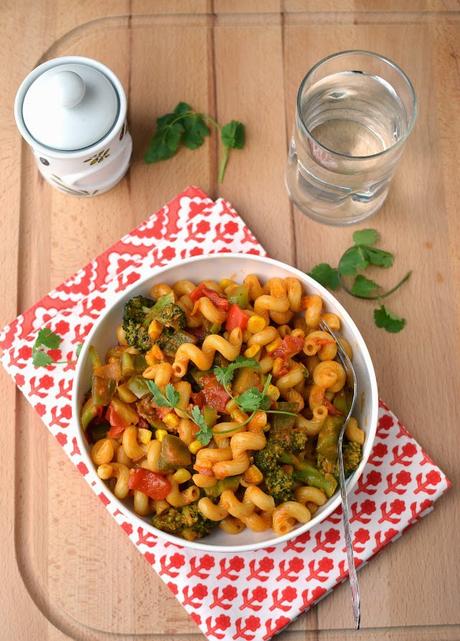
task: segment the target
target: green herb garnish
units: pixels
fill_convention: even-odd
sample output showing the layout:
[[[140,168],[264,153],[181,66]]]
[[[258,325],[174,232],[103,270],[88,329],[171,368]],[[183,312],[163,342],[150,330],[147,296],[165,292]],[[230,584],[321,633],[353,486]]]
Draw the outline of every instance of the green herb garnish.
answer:
[[[145,380],[146,384],[153,397],[153,400],[158,407],[165,407],[173,409],[177,409],[180,401],[180,396],[171,383],[167,384],[163,393],[155,382],[151,380]],[[212,430],[207,424],[203,414],[198,406],[194,406],[190,413],[183,410],[187,417],[197,425],[200,429],[195,437],[204,445],[208,445],[212,437]]]
[[[234,361],[230,363],[225,367],[217,366],[212,369],[218,382],[222,385],[229,396],[233,397],[230,388],[236,370],[240,368],[246,368],[259,369],[260,365],[255,359],[238,356]]]
[[[47,350],[58,349],[63,339],[57,334],[48,328],[45,327],[39,330],[35,341],[32,347],[32,362],[35,367],[46,367],[50,365],[68,364],[72,361],[67,360],[63,361],[55,361]],[[78,358],[83,345],[81,344],[76,346],[76,358]]]
[[[332,290],[337,290],[340,286],[340,280],[337,268],[333,268],[327,263],[321,263],[314,267],[309,274],[311,277],[322,285]]]
[[[388,333],[398,333],[405,327],[406,321],[405,319],[398,316],[390,311],[382,304],[380,307],[374,310],[374,320],[377,327],[385,329]]]
[[[340,258],[337,269],[326,263],[322,263],[314,267],[309,274],[313,278],[318,282],[329,289],[336,290],[341,286],[345,291],[355,297],[370,300],[382,300],[388,297],[400,288],[410,277],[413,272],[409,271],[393,288],[385,290],[376,282],[368,278],[361,273],[371,266],[383,268],[390,268],[394,262],[394,255],[390,252],[378,248],[374,246],[380,239],[378,231],[374,229],[365,229],[354,232],[353,237],[354,245],[348,248]],[[400,331],[406,323],[400,324],[401,319],[395,316],[399,329],[390,331]],[[382,310],[383,306],[373,316],[378,327],[383,326],[377,324],[377,319],[381,316],[376,314]],[[393,326],[390,322],[386,324]]]
[[[209,115],[197,112],[188,104],[180,101],[173,112],[157,118],[155,131],[144,157],[146,163],[154,163],[169,159],[177,153],[182,145],[192,150],[202,146],[206,137],[210,135],[209,123],[219,131],[223,150],[218,173],[218,181],[223,182],[225,172],[231,149],[243,149],[245,142],[245,129],[243,123],[233,120],[222,127]]]
[[[191,413],[191,420],[200,428],[196,435],[196,439],[199,440],[202,445],[208,445],[211,440],[213,436],[212,428],[208,425],[205,419],[203,414],[200,410],[198,406],[194,406]]]

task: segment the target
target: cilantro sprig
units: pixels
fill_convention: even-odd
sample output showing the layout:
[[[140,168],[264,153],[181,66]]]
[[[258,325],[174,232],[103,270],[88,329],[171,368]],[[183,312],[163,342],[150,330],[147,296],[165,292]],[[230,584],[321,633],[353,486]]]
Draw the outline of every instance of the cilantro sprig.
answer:
[[[39,330],[35,341],[32,347],[32,360],[33,364],[36,368],[41,367],[47,367],[51,365],[69,364],[71,361],[67,360],[63,361],[56,361],[48,351],[58,349],[62,342],[63,338],[50,329],[46,327]],[[83,345],[79,344],[76,348],[76,358],[77,360]]]
[[[413,271],[408,271],[400,281],[390,289],[386,290],[376,282],[368,278],[361,273],[371,266],[387,269],[394,265],[394,254],[374,246],[380,239],[380,235],[376,229],[365,229],[354,232],[353,237],[354,244],[343,253],[336,268],[331,267],[328,263],[322,263],[316,266],[310,271],[309,275],[322,285],[334,291],[341,287],[348,293],[357,298],[380,301],[387,298],[399,289],[410,277]],[[405,325],[405,321],[387,310],[383,305],[374,311],[374,321],[377,327],[385,329],[390,332],[395,333],[401,331]]]
[[[231,149],[243,149],[245,142],[245,126],[241,122],[233,120],[222,126],[209,115],[197,112],[187,102],[179,102],[172,112],[157,118],[155,132],[149,143],[144,159],[149,164],[166,160],[174,156],[182,146],[192,150],[202,147],[206,137],[210,135],[209,123],[219,132],[222,149],[218,173],[218,182],[223,183]]]
[[[250,368],[256,370],[260,368],[259,362],[252,358],[246,358],[242,356],[238,356],[235,360],[224,367],[218,366],[214,367],[213,371],[218,382],[222,385],[229,396],[233,398],[233,395],[231,390],[231,386],[236,370],[242,368]]]
[[[159,407],[165,407],[173,409],[177,408],[180,401],[180,396],[171,383],[167,384],[163,393],[156,383],[151,380],[146,380],[147,387],[152,394],[155,404]],[[208,445],[213,436],[212,429],[206,422],[204,416],[199,407],[195,405],[190,413],[186,411],[185,412],[189,419],[193,422],[200,428],[196,435],[197,440],[203,445]]]

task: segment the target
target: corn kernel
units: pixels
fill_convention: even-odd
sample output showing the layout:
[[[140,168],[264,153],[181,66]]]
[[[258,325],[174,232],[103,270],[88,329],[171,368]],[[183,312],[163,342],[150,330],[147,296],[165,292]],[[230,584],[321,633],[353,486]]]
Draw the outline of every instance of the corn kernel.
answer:
[[[194,440],[189,446],[189,450],[192,454],[196,454],[199,450],[203,448],[203,446],[199,440]]]
[[[270,384],[267,389],[266,395],[273,401],[277,401],[280,396],[280,390],[274,385]]]
[[[171,428],[175,428],[178,427],[179,423],[179,418],[174,412],[170,412],[163,417],[163,421],[167,426]]]
[[[220,286],[222,290],[224,290],[228,287],[235,284],[236,283],[232,280],[227,278],[225,278],[219,281],[219,286]]]
[[[248,330],[253,334],[258,332],[264,329],[268,324],[266,319],[258,314],[254,314],[249,318],[248,325]]]
[[[277,338],[267,345],[266,344],[266,349],[267,353],[271,353],[274,351],[281,345],[282,341],[280,337],[277,337]]]
[[[173,480],[180,484],[190,480],[191,476],[191,473],[185,468],[179,468],[173,475]]]
[[[244,353],[245,357],[249,358],[253,358],[255,356],[260,352],[261,348],[261,346],[257,344],[253,344],[246,349]]]
[[[158,321],[159,320],[153,319],[149,325],[148,330],[148,334],[152,341],[154,341],[158,339],[162,332],[163,328],[162,324]]]
[[[148,429],[144,428],[139,428],[138,431],[138,438],[141,443],[147,445],[150,441],[152,436],[152,432]]]
[[[168,433],[166,430],[162,429],[157,429],[155,432],[155,436],[157,440],[161,442],[163,439]]]

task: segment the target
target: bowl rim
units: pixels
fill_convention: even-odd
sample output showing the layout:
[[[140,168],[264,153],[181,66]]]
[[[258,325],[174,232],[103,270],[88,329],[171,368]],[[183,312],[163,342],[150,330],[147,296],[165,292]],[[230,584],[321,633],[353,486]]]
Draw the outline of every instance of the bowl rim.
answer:
[[[81,455],[87,465],[92,487],[100,489],[105,495],[110,494],[110,499],[122,514],[133,521],[137,527],[142,527],[156,536],[181,548],[187,548],[212,553],[232,553],[250,551],[277,546],[301,535],[325,520],[342,502],[339,490],[328,502],[325,509],[307,523],[303,524],[283,535],[252,543],[229,545],[220,545],[206,544],[201,540],[189,541],[159,530],[142,518],[129,508],[109,490],[103,480],[98,477],[85,442],[79,419],[80,409],[77,402],[82,378],[81,374],[92,338],[111,311],[125,298],[129,297],[132,292],[159,275],[174,269],[191,263],[233,260],[238,259],[248,260],[260,265],[268,264],[289,271],[303,282],[317,290],[327,305],[331,305],[351,332],[365,363],[370,384],[371,408],[370,425],[361,462],[353,474],[347,481],[347,495],[354,488],[363,471],[372,450],[377,427],[379,403],[377,382],[371,357],[366,344],[356,324],[341,303],[324,287],[304,272],[286,263],[265,256],[239,253],[216,253],[175,260],[164,266],[152,268],[151,272],[122,291],[103,311],[92,327],[83,345],[76,365],[72,395],[72,421]]]

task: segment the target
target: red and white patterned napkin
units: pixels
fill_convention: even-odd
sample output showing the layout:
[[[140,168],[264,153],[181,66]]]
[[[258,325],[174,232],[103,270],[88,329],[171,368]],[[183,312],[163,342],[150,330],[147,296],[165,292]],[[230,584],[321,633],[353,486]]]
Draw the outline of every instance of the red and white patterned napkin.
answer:
[[[45,325],[63,337],[63,342],[53,355],[56,359],[73,359],[77,345],[83,342],[95,321],[115,294],[169,261],[206,253],[229,252],[265,254],[263,249],[229,203],[221,199],[214,201],[196,187],[190,187],[3,329],[0,333],[1,360],[2,364],[108,510],[208,638],[226,641],[266,641],[317,602],[347,577],[340,508],[314,529],[285,544],[252,552],[233,554],[195,552],[163,541],[134,523],[128,511],[121,511],[113,504],[110,491],[98,492],[79,451],[71,421],[71,399],[74,365],[35,369],[30,358],[37,331]],[[433,504],[450,486],[449,480],[425,453],[385,404],[381,401],[377,434],[373,451],[359,483],[350,497],[355,556],[360,566],[432,509]]]

